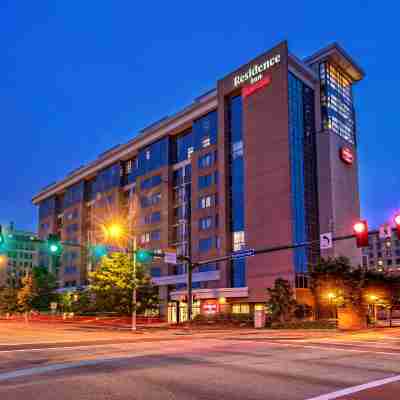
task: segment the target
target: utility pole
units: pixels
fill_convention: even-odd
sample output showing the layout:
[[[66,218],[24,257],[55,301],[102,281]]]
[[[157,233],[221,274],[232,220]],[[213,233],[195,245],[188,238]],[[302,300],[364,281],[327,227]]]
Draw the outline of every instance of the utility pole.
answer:
[[[187,283],[188,303],[188,307],[187,311],[188,315],[188,321],[191,321],[192,317],[193,302],[192,289],[192,281],[193,265],[189,258],[189,260],[187,263]]]
[[[137,257],[136,253],[137,249],[137,243],[136,234],[133,238],[133,249],[132,253],[133,271],[133,285],[134,283],[132,294],[132,323],[131,330],[136,332],[137,328],[137,314],[136,307],[137,301],[136,276]]]

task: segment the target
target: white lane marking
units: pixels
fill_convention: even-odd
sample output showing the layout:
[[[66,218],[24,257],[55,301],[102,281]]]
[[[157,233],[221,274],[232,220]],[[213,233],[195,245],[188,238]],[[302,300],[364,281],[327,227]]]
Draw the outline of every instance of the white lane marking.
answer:
[[[100,348],[117,346],[117,344],[105,344],[101,345],[97,345],[75,346],[71,346],[55,347],[39,348],[19,349],[1,350],[0,348],[0,355],[4,353],[28,352],[52,351],[57,350],[71,350],[78,349],[76,350],[87,349],[93,349]],[[135,343],[130,343],[133,344]]]
[[[10,379],[30,376],[40,374],[57,371],[85,366],[92,366],[97,364],[112,361],[109,359],[100,359],[102,360],[97,360],[83,361],[75,363],[61,364],[53,364],[48,366],[17,370],[12,372],[4,373],[0,374],[0,381],[4,381]]]
[[[331,341],[327,342],[321,343],[321,345],[331,344],[332,345],[354,346],[369,348],[386,348],[396,350],[400,350],[400,346],[396,347],[393,346],[393,344],[387,343],[376,342],[354,341],[349,342],[335,341]],[[304,343],[310,343],[319,344],[319,342],[318,342],[310,340],[306,342]]]
[[[378,380],[372,381],[368,383],[356,386],[351,387],[333,392],[315,397],[309,398],[305,400],[332,400],[337,398],[355,393],[373,388],[400,381],[400,375],[394,376]]]
[[[2,353],[28,352],[52,351],[57,350],[72,350],[79,349],[77,350],[87,349],[91,349],[104,348],[108,347],[110,348],[117,347],[117,351],[122,345],[127,346],[140,344],[141,346],[146,345],[153,348],[156,343],[160,345],[165,343],[165,341],[156,342],[150,341],[152,342],[137,342],[131,341],[133,342],[114,343],[102,344],[95,345],[73,346],[52,347],[42,348],[13,349],[5,350],[0,350],[0,357]],[[174,343],[179,342],[187,342],[184,340],[174,339],[173,341]],[[197,345],[203,346],[203,344],[199,344]],[[171,347],[167,348],[170,349]]]
[[[369,350],[353,349],[333,347],[329,348],[330,347],[324,347],[323,343],[319,346],[315,345],[307,345],[282,343],[272,342],[263,342],[272,345],[274,345],[301,348],[306,348],[317,349],[327,351],[340,351],[347,352],[368,353],[376,354],[391,355],[400,356],[400,352],[397,353],[393,352],[389,352],[377,351]]]

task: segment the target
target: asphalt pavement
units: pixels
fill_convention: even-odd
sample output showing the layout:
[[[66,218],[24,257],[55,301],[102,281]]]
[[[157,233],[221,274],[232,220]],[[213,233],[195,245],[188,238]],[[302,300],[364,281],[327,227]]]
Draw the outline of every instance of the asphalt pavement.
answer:
[[[307,400],[354,399],[360,400],[375,399],[383,400],[400,398],[400,328],[395,328],[353,333],[310,331],[228,330],[221,331],[144,330],[137,334],[126,332],[94,331],[72,326],[67,327],[35,324],[0,323],[0,399],[39,399],[43,400],[84,399],[209,399],[226,400],[259,399],[278,400],[303,399]]]

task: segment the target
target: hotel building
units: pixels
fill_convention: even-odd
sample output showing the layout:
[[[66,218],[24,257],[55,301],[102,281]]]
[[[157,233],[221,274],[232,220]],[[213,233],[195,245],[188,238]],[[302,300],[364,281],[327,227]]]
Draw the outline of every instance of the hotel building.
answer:
[[[140,247],[164,250],[174,248],[180,254],[190,256],[194,262],[211,260],[245,248],[258,249],[317,240],[321,233],[332,232],[334,236],[352,234],[352,224],[359,218],[359,197],[356,123],[352,87],[365,76],[363,71],[338,44],[333,44],[302,60],[289,52],[287,42],[283,42],[217,81],[214,89],[195,99],[193,103],[176,114],[164,118],[142,130],[130,141],[112,148],[87,165],[80,167],[61,180],[41,190],[32,200],[39,208],[39,234],[43,239],[50,233],[59,233],[63,241],[77,242],[84,245],[93,240],[94,225],[105,213],[123,211],[134,204],[134,231]],[[266,300],[266,289],[272,286],[277,276],[291,281],[300,299],[305,294],[307,268],[323,256],[346,255],[356,265],[361,264],[361,253],[352,240],[334,243],[331,249],[320,251],[318,244],[306,247],[203,265],[194,270],[193,287],[196,301],[204,312],[215,312],[221,303],[235,312],[248,311],[251,306]],[[149,268],[164,304],[181,305],[186,287],[185,265],[170,265],[155,261]],[[59,278],[61,286],[86,284],[88,269],[92,268],[85,251],[71,247],[62,257]]]

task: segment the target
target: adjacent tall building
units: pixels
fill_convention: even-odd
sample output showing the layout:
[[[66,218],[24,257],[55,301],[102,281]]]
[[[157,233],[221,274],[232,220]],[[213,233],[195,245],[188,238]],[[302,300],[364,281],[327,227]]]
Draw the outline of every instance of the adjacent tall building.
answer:
[[[363,71],[339,45],[332,44],[302,61],[289,52],[287,42],[283,42],[217,81],[215,89],[195,99],[193,103],[175,115],[164,118],[139,132],[130,142],[112,148],[91,163],[72,172],[66,178],[43,189],[32,200],[39,207],[39,234],[43,239],[50,233],[60,233],[62,240],[85,245],[92,240],[96,223],[108,213],[117,213],[131,206],[130,213],[134,216],[132,229],[141,247],[155,249],[176,248],[178,254],[190,255],[194,261],[206,261],[245,248],[257,249],[319,239],[320,233],[331,232],[336,236],[350,234],[354,223],[359,217],[357,138],[352,86],[364,77]],[[217,310],[221,302],[236,312],[246,312],[253,305],[266,300],[266,290],[278,276],[287,279],[298,289],[298,296],[307,284],[306,276],[309,265],[315,263],[321,255],[318,244],[307,247],[254,256],[244,259],[204,264],[195,271],[193,284],[195,296],[203,311]],[[185,290],[185,266],[153,263],[151,271],[165,303],[175,307],[182,301]],[[62,285],[86,284],[88,265],[86,251],[75,248],[64,252],[59,275]],[[352,241],[344,241],[323,252],[322,256],[347,255],[355,265],[361,264],[361,254]]]

